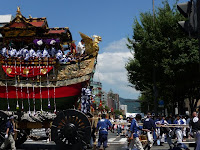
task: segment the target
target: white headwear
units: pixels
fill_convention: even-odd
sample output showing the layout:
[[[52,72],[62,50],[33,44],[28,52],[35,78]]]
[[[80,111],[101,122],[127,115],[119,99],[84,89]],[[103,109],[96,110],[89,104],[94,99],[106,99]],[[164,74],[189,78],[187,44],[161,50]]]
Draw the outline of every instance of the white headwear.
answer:
[[[198,122],[199,118],[198,117],[194,117],[193,120],[194,123]]]
[[[10,119],[14,119],[14,116],[10,116]]]
[[[51,40],[50,44],[53,45],[57,42],[55,40]]]
[[[37,44],[40,46],[44,43],[42,42],[44,41],[40,40],[36,42],[38,43]]]

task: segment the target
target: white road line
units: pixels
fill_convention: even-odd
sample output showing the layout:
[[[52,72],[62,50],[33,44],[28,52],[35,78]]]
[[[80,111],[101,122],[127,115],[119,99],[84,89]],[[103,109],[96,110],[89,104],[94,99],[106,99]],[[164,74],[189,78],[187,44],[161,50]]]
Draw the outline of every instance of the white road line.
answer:
[[[120,142],[126,142],[127,140],[127,138],[123,138],[118,141]]]
[[[108,140],[108,144],[113,145],[119,144],[117,145],[121,144],[125,144],[127,142],[127,138],[122,138],[116,141],[117,137],[115,138],[109,138]],[[96,145],[98,142],[98,136],[96,139]]]
[[[28,139],[28,140],[25,141],[27,142],[32,142],[33,140],[32,139]]]
[[[111,138],[107,140],[109,141],[107,142],[112,142],[117,138]]]

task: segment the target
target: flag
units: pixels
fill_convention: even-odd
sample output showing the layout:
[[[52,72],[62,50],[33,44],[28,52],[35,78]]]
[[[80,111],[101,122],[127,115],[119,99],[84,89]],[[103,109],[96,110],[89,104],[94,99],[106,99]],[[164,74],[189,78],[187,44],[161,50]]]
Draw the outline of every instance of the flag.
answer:
[[[102,107],[102,101],[100,100],[99,108],[100,107]]]

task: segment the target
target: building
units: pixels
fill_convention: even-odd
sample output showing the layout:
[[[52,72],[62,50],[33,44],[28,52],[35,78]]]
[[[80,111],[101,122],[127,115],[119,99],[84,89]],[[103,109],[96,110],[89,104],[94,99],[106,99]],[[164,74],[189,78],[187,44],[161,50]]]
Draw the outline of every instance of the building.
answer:
[[[127,105],[120,105],[120,111],[122,111],[122,114],[125,115],[126,115],[127,111]]]
[[[107,95],[107,99],[108,107],[111,109],[115,109],[115,105],[114,96],[113,92],[110,90]]]
[[[94,100],[97,105],[97,107],[100,103],[101,98],[102,94],[102,83],[101,82],[97,82],[93,81],[89,84],[94,87],[93,88],[92,94],[96,96],[95,97]]]
[[[107,100],[108,106],[111,110],[111,108],[115,110],[119,110],[119,104],[120,106],[119,101],[119,94],[113,93],[112,90],[110,90],[107,95]]]
[[[141,108],[140,103],[141,102],[135,99],[126,99],[120,98],[120,104],[123,105],[127,105],[127,112],[130,113],[141,113],[141,109],[139,108]]]
[[[115,98],[115,106],[116,104],[115,108],[116,110],[120,110],[120,105],[119,98],[119,94],[114,94]]]
[[[102,103],[104,106],[108,106],[108,101],[107,100],[108,94],[104,91],[102,91]]]

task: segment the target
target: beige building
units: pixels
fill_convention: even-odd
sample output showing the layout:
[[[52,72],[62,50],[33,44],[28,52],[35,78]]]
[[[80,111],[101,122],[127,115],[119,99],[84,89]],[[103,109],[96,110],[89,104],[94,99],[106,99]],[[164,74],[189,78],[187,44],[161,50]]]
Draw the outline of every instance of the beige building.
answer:
[[[190,106],[189,103],[189,99],[185,99],[184,103],[185,103],[186,114],[191,112]],[[197,104],[197,107],[200,106],[200,99]],[[197,111],[197,110],[196,109],[196,111]]]

